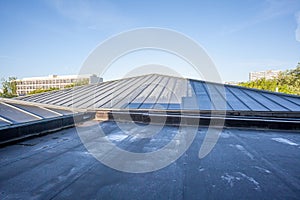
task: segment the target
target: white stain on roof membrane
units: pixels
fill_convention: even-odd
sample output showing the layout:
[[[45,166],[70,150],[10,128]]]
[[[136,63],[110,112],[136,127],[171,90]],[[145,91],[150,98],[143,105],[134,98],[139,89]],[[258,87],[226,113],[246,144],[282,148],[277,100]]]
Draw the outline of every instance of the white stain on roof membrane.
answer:
[[[201,172],[205,170],[205,168],[201,167],[198,168],[199,172]]]
[[[222,132],[220,136],[222,137],[220,138],[227,138],[231,137],[229,133],[227,132]]]
[[[254,187],[255,190],[260,190],[260,186],[258,182],[253,178],[248,176],[247,175],[240,172],[237,173],[241,175],[241,176],[249,181],[255,185],[255,189]]]
[[[253,155],[246,150],[243,146],[239,145],[235,145],[237,149],[244,153],[245,154],[251,159],[253,160],[254,159]]]
[[[128,137],[127,135],[123,135],[115,134],[113,135],[108,135],[106,136],[109,140],[114,141],[121,141]]]
[[[242,181],[242,179],[245,179],[251,183],[254,184],[255,187],[253,188],[256,190],[261,190],[260,185],[254,178],[250,177],[243,173],[239,172],[233,172],[238,175],[236,176],[234,176],[227,173],[224,174],[226,175],[222,175],[221,178],[223,180],[227,182],[230,186],[231,187],[235,186],[234,185],[234,182],[238,181]]]
[[[287,139],[283,138],[272,138],[272,140],[282,143],[294,146],[298,146],[298,144],[291,141]]]
[[[258,169],[258,170],[266,173],[269,174],[272,172],[264,168],[258,166],[254,166],[254,168]]]
[[[235,147],[240,151],[246,155],[252,160],[254,159],[254,156],[243,147],[244,146],[238,145],[234,145],[230,144],[231,147]]]
[[[227,173],[226,174],[221,176],[221,179],[225,181],[227,181],[228,185],[229,184],[232,188],[234,184],[233,180],[234,181],[237,177],[232,176]]]

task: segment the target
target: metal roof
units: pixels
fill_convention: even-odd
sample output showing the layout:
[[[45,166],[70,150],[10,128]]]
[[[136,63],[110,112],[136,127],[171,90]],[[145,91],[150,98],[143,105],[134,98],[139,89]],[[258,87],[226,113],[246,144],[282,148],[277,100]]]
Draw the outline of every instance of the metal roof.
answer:
[[[21,101],[11,101],[3,99],[1,99],[0,102],[0,128],[4,128],[7,126],[20,124],[28,122],[40,121],[43,120],[58,117],[69,115],[71,115],[74,113],[70,110],[66,110],[55,108],[48,108],[44,106],[39,106],[27,104]]]
[[[86,198],[110,198],[117,199],[125,196],[129,198],[158,199],[168,198],[175,199],[216,198],[246,198],[251,199],[264,198],[298,198],[300,189],[299,166],[299,150],[300,140],[298,132],[232,128],[228,129],[224,128],[214,149],[204,159],[199,159],[199,150],[208,132],[208,127],[197,127],[197,133],[193,142],[187,152],[168,166],[160,170],[145,174],[123,173],[110,168],[98,162],[85,148],[74,129],[59,131],[42,138],[36,138],[7,147],[1,148],[2,157],[0,162],[1,174],[0,182],[2,186],[0,195],[1,199],[20,198],[27,198],[60,199],[81,197]],[[72,110],[99,109],[147,109],[176,110],[183,109],[211,111],[220,109],[217,102],[225,100],[226,111],[277,112],[300,113],[300,98],[296,96],[250,89],[195,80],[157,75],[146,75],[63,90],[12,99],[0,99],[0,133],[2,128],[37,122],[39,129],[43,131],[47,126],[51,126],[50,120],[60,115],[67,116],[72,115]],[[164,125],[160,132],[150,138],[135,137],[135,132],[150,132],[158,128],[153,124],[146,126],[139,124],[138,130],[135,123],[122,123],[123,128],[131,132],[124,132],[113,120],[99,123],[95,120],[80,124],[78,127],[92,134],[86,134],[90,139],[86,146],[96,147],[94,136],[101,137],[95,129],[102,128],[106,131],[104,137],[125,150],[138,153],[145,153],[155,151],[165,145],[174,138],[174,133],[181,131],[180,127]],[[117,154],[111,153],[111,149],[106,149],[108,159],[119,159]],[[195,97],[199,107],[193,107],[194,103],[183,105],[190,102],[190,97]],[[28,126],[21,130],[16,131],[12,137],[28,131]],[[14,132],[6,129],[0,134],[0,138]],[[174,152],[174,147],[170,147],[169,152]],[[191,127],[187,126],[187,134]],[[145,161],[146,166],[152,164]],[[223,89],[226,95],[221,95]]]
[[[0,98],[0,145],[5,144],[26,138],[42,134],[48,133],[52,131],[70,127],[74,126],[74,121],[79,122],[94,118],[95,113],[86,112],[79,109],[75,109],[52,105],[43,104],[28,102],[19,100]]]
[[[113,81],[109,81],[97,84],[89,85],[68,89],[21,97],[18,97],[18,99],[31,102],[36,102],[45,104],[88,109],[145,109],[176,110],[186,109],[187,110],[213,111],[218,110],[235,111],[292,112],[296,112],[300,111],[300,97],[298,96],[272,92],[229,85],[220,84],[202,81],[154,74],[122,79]],[[195,98],[197,102],[191,106],[187,106],[189,98]],[[218,105],[221,101],[225,102],[223,107]]]

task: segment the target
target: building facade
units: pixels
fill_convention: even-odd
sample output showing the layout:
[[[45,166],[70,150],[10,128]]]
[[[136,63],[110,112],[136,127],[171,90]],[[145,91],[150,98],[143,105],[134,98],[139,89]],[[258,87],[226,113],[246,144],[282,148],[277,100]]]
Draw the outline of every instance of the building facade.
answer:
[[[61,76],[55,75],[48,75],[50,76],[40,77],[33,77],[20,79],[16,80],[17,89],[17,93],[19,96],[28,94],[28,93],[38,89],[47,89],[54,88],[63,89],[73,84],[94,84],[99,82],[103,82],[103,79],[94,75],[65,75]]]
[[[225,84],[230,85],[238,85],[242,82],[240,81],[226,81]]]
[[[267,71],[251,72],[249,74],[249,81],[254,81],[259,79],[264,78],[268,80],[268,79],[272,79],[277,78],[281,71],[282,72],[281,70],[265,70]]]

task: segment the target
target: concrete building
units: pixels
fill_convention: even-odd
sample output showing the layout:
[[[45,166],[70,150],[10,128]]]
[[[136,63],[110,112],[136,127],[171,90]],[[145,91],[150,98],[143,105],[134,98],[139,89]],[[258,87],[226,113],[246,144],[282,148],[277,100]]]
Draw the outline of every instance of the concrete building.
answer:
[[[238,85],[242,82],[240,81],[226,81],[225,84],[230,85]]]
[[[263,78],[268,79],[272,79],[278,77],[279,73],[283,71],[280,70],[265,70],[267,71],[251,72],[249,74],[249,81],[253,81]]]
[[[50,76],[38,77],[32,77],[20,79],[16,80],[17,86],[17,94],[20,95],[25,95],[32,91],[39,89],[46,89],[55,88],[62,89],[72,84],[79,83],[92,84],[100,82],[103,82],[103,79],[98,77],[95,75],[65,75],[61,76],[57,75],[48,75]]]

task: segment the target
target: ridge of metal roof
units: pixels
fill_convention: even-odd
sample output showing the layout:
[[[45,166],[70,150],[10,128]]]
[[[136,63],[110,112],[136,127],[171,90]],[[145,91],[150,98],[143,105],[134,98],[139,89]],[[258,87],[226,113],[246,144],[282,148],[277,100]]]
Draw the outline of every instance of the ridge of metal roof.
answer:
[[[131,77],[57,91],[49,92],[12,99],[0,98],[0,132],[9,133],[11,134],[0,134],[0,142],[7,139],[7,135],[11,139],[21,136],[28,137],[30,131],[42,132],[59,127],[68,127],[74,125],[74,121],[78,122],[87,119],[97,118],[97,115],[105,112],[108,120],[124,120],[129,113],[133,121],[142,122],[146,122],[150,116],[152,120],[160,122],[161,115],[164,115],[170,124],[177,124],[182,122],[187,125],[201,125],[193,119],[197,118],[201,121],[202,125],[206,125],[213,119],[223,119],[227,127],[258,127],[272,129],[281,129],[300,130],[300,97],[296,96],[286,95],[247,88],[178,77],[155,74],[149,74],[135,77]],[[197,105],[190,105],[190,99],[197,100]],[[226,107],[218,107],[218,102],[226,103]],[[224,88],[225,94],[221,93]],[[116,113],[116,117],[111,115]],[[78,116],[79,120],[74,120]]]
[[[209,93],[212,92],[220,98],[216,101],[226,100],[226,111],[266,111],[264,112],[284,111],[289,112],[300,111],[300,96],[278,93],[255,89],[210,82],[193,79],[186,79],[182,77],[177,77],[165,75],[152,74],[138,76],[104,82],[91,85],[87,85],[64,90],[21,97],[15,99],[32,102],[50,105],[54,105],[69,108],[71,107],[79,109],[99,109],[103,108],[120,109],[135,109],[141,108],[154,109],[154,105],[159,105],[162,110],[180,110],[182,107],[182,98],[191,97],[192,94],[187,93],[194,93],[200,107],[190,109],[203,110],[221,110],[215,107],[214,102],[211,98]],[[224,87],[226,98],[221,92]]]

